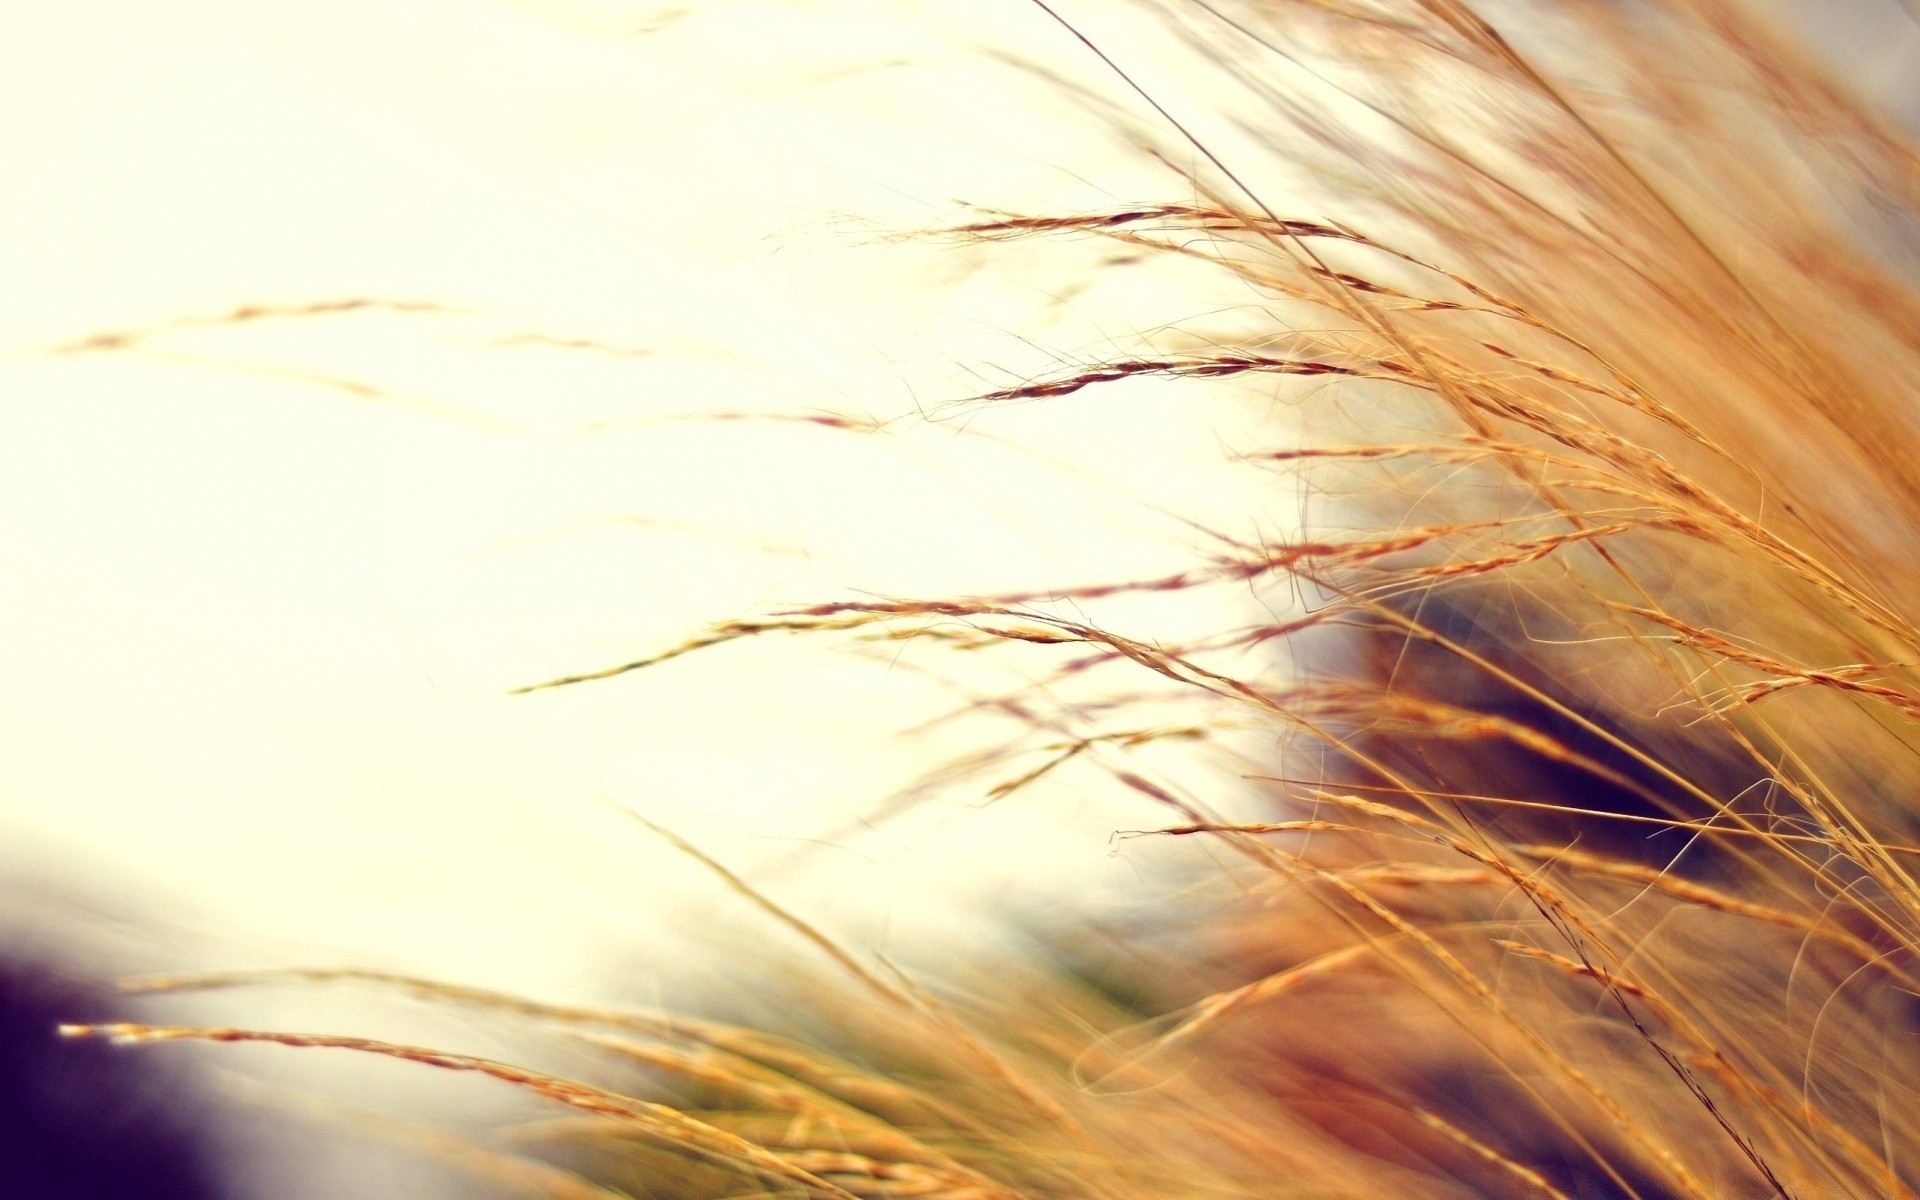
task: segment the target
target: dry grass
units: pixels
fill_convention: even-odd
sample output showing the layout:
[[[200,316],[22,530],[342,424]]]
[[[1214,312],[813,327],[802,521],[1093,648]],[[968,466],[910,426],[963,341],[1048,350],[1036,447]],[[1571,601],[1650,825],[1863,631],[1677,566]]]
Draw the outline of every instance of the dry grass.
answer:
[[[580,1034],[641,1078],[619,1090],[414,1046],[247,1030],[93,1026],[69,1030],[133,1041],[196,1038],[363,1051],[503,1080],[591,1118],[518,1131],[507,1144],[632,1196],[1016,1197],[1910,1197],[1920,1188],[1920,889],[1912,860],[1920,844],[1920,555],[1920,306],[1902,274],[1863,249],[1862,213],[1914,212],[1920,165],[1909,146],[1729,3],[1557,4],[1516,33],[1460,0],[1167,2],[1167,24],[1217,76],[1229,118],[1311,185],[1294,201],[1243,185],[1269,164],[1228,162],[1168,131],[1169,193],[1198,198],[1074,214],[972,213],[943,234],[967,243],[1086,238],[1123,247],[1120,272],[1171,259],[1208,263],[1264,305],[1264,335],[1166,331],[1151,348],[984,392],[960,407],[1034,401],[1157,380],[1288,397],[1334,438],[1235,449],[1249,490],[1297,479],[1327,526],[1287,543],[1218,536],[1182,571],[1008,596],[842,599],[730,621],[647,655],[528,686],[574,688],[768,633],[911,642],[915,654],[1015,654],[1036,683],[967,708],[1023,721],[1028,733],[954,773],[996,798],[1069,768],[1161,806],[1168,836],[1225,848],[1221,887],[1169,898],[1188,944],[1091,945],[1110,995],[1008,966],[975,1004],[942,1003],[727,876],[842,971],[793,993],[826,1026],[889,1022],[889,1035],[846,1034],[834,1053],[744,1029],[662,1014],[566,1008],[423,981],[332,972]],[[1246,588],[1304,598],[1297,613],[1183,642],[1098,621],[1101,603],[1127,596]],[[1143,745],[1171,738],[1213,749],[1268,799],[1271,821],[1226,821],[1209,788],[1136,763]],[[1268,730],[1267,761],[1238,763],[1227,736]],[[213,975],[142,983],[147,991],[269,982]],[[803,417],[856,436],[888,436],[881,424]]]

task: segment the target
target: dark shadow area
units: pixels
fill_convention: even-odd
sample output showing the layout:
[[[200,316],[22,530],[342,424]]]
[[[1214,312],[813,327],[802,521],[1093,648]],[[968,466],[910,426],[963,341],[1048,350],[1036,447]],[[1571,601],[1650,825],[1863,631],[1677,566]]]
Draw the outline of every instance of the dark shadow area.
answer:
[[[110,998],[39,960],[0,958],[0,1194],[11,1200],[212,1200],[229,1197],[214,1167],[219,1147],[210,1116],[180,1071],[170,1069],[162,1056],[132,1054],[99,1040],[63,1040],[56,1031],[61,1022],[117,1019]]]

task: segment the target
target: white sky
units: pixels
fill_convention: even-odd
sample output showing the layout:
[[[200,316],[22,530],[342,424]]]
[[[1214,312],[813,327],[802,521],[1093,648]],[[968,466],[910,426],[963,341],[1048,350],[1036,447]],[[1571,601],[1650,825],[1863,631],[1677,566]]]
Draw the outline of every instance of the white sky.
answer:
[[[1016,46],[1061,67],[1085,60],[1029,3],[696,3],[685,20],[633,37],[653,5],[281,0],[94,0],[0,9],[0,555],[7,668],[0,677],[0,837],[12,871],[74,876],[96,890],[173,898],[163,915],[230,938],[239,959],[380,962],[535,989],[595,979],[609,945],[645,945],[660,914],[703,882],[606,803],[631,804],[750,868],[933,758],[880,735],[938,704],[918,677],[864,660],[737,652],[578,692],[509,699],[508,687],[669,645],[710,620],[856,588],[923,594],[1099,580],[1167,561],[1186,536],[1140,509],[1020,456],[971,447],[937,424],[882,445],[818,430],[661,422],[662,414],[736,408],[893,413],[983,387],[969,363],[1027,371],[1048,360],[1020,334],[1069,352],[1124,342],[1134,322],[1193,312],[1193,293],[1084,302],[1051,316],[1044,247],[1007,258],[877,244],[874,232],[940,224],[959,200],[1056,211],[1167,194],[1163,178],[1049,86],[988,65],[969,42]],[[976,427],[1074,453],[1117,486],[1196,513],[1245,507],[1244,482],[1220,467],[1216,439],[1259,415],[1194,409],[1181,400],[1084,398],[1024,408]],[[798,898],[813,910],[875,913],[972,890],[1037,887],[1030,810],[967,817],[971,833],[837,850]],[[458,313],[365,313],[162,331],[122,354],[51,355],[76,338],[268,305],[360,298],[437,302]],[[1899,25],[1863,69],[1879,87],[1914,32]],[[631,347],[632,358],[525,342],[527,333]],[[1149,51],[1121,22],[1099,31],[1136,63]],[[1091,839],[1116,816],[1056,808]],[[1125,93],[1089,65],[1078,77],[1117,100]]]
[[[890,413],[980,387],[960,365],[974,352],[1021,370],[1043,360],[1006,335],[1043,324],[1048,295],[1028,281],[910,247],[873,246],[865,216],[906,229],[947,220],[955,199],[1062,209],[1165,188],[1047,91],[942,46],[909,5],[702,5],[683,23],[640,37],[608,36],[640,8],[449,2],[101,2],[8,7],[0,21],[0,504],[7,670],[0,674],[0,837],[12,871],[71,877],[110,895],[169,898],[156,915],[227,939],[224,961],[364,961],[540,990],[594,979],[610,945],[646,945],[658,913],[706,884],[606,802],[629,803],[748,867],[881,792],[930,756],[880,737],[938,699],[906,670],[746,651],[570,694],[507,698],[509,686],[631,657],[773,600],[843,595],[852,586],[921,593],[1107,579],[1185,536],[1139,537],[1156,519],[1025,458],[974,451],[937,425],[883,447],[823,430],[661,423],[659,415],[724,407]],[[1205,509],[1232,483],[1197,469],[1217,459],[1216,427],[1168,404],[1117,414],[1068,403],[981,427],[1076,446],[1135,490]],[[800,900],[819,910],[883,911],[952,892],[919,882],[970,854],[943,838],[842,855]],[[437,302],[459,313],[365,313],[162,330],[122,353],[50,354],[77,338],[269,305],[360,298]],[[1014,45],[1061,37],[1022,2],[987,0],[966,18]],[[532,332],[644,350],[631,358],[509,340]],[[1024,817],[989,814],[968,824],[983,839],[1032,838]],[[1111,337],[1090,314],[1057,330],[1070,350]],[[970,886],[1027,870],[1003,853]],[[1066,811],[1095,837],[1113,820]]]

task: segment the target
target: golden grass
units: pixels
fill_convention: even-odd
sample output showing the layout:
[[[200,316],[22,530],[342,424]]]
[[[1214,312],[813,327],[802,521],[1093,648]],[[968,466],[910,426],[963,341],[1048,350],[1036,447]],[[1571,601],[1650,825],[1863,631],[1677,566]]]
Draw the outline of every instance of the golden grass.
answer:
[[[577,687],[770,634],[912,641],[914,652],[1016,654],[1036,683],[978,705],[1026,719],[1033,737],[961,766],[987,799],[1070,768],[1167,809],[1165,835],[1224,847],[1226,888],[1168,898],[1198,930],[1178,953],[1151,939],[1110,960],[1140,1009],[1024,966],[983,970],[1001,985],[975,1004],[952,1007],[821,932],[683,844],[844,972],[839,982],[775,980],[828,1027],[888,1021],[915,1053],[866,1057],[867,1035],[845,1032],[834,1053],[695,1018],[566,1007],[365,971],[219,975],[140,982],[141,991],[352,978],[575,1031],[642,1077],[628,1092],[421,1047],[276,1032],[113,1025],[69,1029],[133,1042],[193,1038],[361,1051],[498,1079],[596,1118],[567,1137],[644,1168],[644,1194],[980,1197],[1910,1197],[1920,1185],[1919,810],[1920,693],[1920,301],[1848,224],[1873,206],[1914,212],[1920,165],[1910,146],[1739,9],[1716,0],[1557,5],[1515,36],[1465,0],[1168,2],[1168,29],[1217,75],[1223,108],[1275,158],[1314,181],[1298,203],[1244,183],[1270,164],[1223,162],[1182,127],[1166,131],[1172,191],[1198,198],[1074,214],[973,213],[940,234],[969,244],[1080,237],[1117,243],[1131,272],[1165,259],[1207,262],[1266,307],[1265,335],[1164,331],[1157,347],[983,392],[959,407],[1033,401],[1148,382],[1291,397],[1340,436],[1234,449],[1235,462],[1299,479],[1339,526],[1281,543],[1218,535],[1180,572],[1006,596],[840,599],[732,620],[660,650],[523,688]],[[1183,644],[1085,616],[1118,596],[1285,586],[1307,599],[1302,611]],[[1211,748],[1269,798],[1273,820],[1228,822],[1205,789],[1137,764],[1140,748],[1171,737]],[[1217,733],[1253,727],[1284,737],[1277,761],[1240,763]],[[887,436],[882,423],[798,416],[856,436]],[[1094,721],[1057,720],[1056,693]]]

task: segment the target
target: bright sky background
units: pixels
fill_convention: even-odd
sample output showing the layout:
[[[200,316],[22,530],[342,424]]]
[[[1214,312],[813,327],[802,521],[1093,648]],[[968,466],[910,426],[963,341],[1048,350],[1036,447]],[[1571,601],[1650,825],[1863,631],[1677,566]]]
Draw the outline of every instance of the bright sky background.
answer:
[[[1169,560],[1192,536],[1082,478],[959,440],[951,422],[878,442],[800,427],[662,421],[698,410],[905,412],[1128,337],[1138,321],[1191,314],[1196,293],[1075,300],[1058,312],[1044,246],[1003,256],[893,243],[884,234],[947,222],[960,200],[1060,212],[1168,193],[1164,179],[1053,86],[989,64],[974,46],[1015,47],[1133,105],[1030,3],[703,2],[677,16],[656,3],[94,1],[8,7],[0,23],[0,542],[8,669],[0,675],[0,862],[17,875],[67,877],[98,893],[169,898],[164,918],[235,939],[232,954],[261,961],[360,958],[533,987],[593,977],[604,945],[644,943],[662,905],[698,880],[608,802],[634,806],[750,867],[928,764],[933,753],[879,736],[937,707],[937,690],[881,663],[741,652],[577,692],[510,699],[507,688],[667,646],[714,619],[861,588],[918,595],[1096,580]],[[1186,511],[1245,510],[1245,482],[1219,466],[1218,441],[1259,415],[1194,409],[1182,403],[1057,401],[972,425],[1095,464],[1110,486]],[[997,854],[983,879],[975,843],[940,836],[813,881],[815,905],[885,910],[930,854],[980,888],[1032,875],[1036,858]],[[1897,102],[1916,31],[1890,10],[1853,73]],[[358,297],[447,307],[193,326],[244,305],[300,305]],[[1113,5],[1088,5],[1102,42],[1150,71],[1155,43]],[[130,350],[60,355],[53,350],[104,331],[153,330]],[[992,845],[1034,841],[1027,815],[969,819]],[[1867,9],[1819,27],[1838,44]]]
[[[928,6],[702,3],[683,21],[628,37],[642,7],[479,2],[100,3],[11,7],[0,28],[0,531],[8,669],[0,677],[0,864],[19,877],[64,879],[215,939],[211,962],[368,962],[536,991],[605,984],[607,946],[648,946],[662,912],[712,887],[608,801],[648,813],[747,868],[818,835],[932,758],[882,735],[938,708],[936,689],[879,661],[736,652],[575,693],[508,698],[509,687],[659,649],[719,618],[860,588],[924,594],[1106,579],[1192,540],[1177,527],[1030,458],[971,447],[937,424],[881,444],[824,430],[659,420],[699,410],[898,412],[981,389],[971,356],[1022,371],[1048,359],[1009,336],[1046,325],[1049,292],[975,254],[886,244],[877,234],[949,221],[956,199],[1063,210],[1166,189],[1048,87],[972,59],[963,42],[982,33],[1064,57],[1071,47],[1024,2],[982,0],[948,46]],[[813,910],[884,916],[973,888],[1035,887],[1032,816],[989,813],[964,822],[977,841],[932,834],[839,851],[796,898]],[[1151,403],[1122,413],[1067,402],[981,423],[991,433],[1077,449],[1123,487],[1201,512],[1227,496],[1212,417]],[[355,299],[435,303],[457,312],[383,311],[194,326],[237,308]],[[1068,351],[1124,336],[1087,308],[1051,331]],[[1065,808],[1098,866],[1114,819]],[[119,352],[51,353],[89,335],[152,330]],[[584,338],[633,353],[561,346]]]

